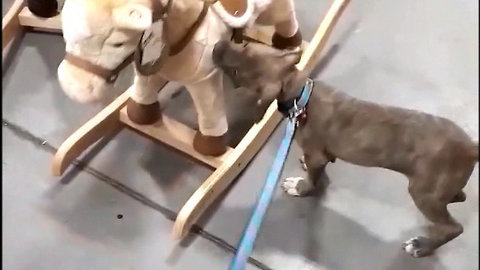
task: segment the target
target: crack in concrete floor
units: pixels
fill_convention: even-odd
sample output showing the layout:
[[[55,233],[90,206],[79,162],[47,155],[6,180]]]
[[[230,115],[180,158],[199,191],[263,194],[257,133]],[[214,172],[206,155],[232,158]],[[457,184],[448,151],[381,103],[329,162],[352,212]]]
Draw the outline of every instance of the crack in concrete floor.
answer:
[[[85,172],[91,175],[96,179],[105,183],[122,193],[134,199],[144,205],[151,208],[160,213],[168,220],[174,222],[177,216],[177,213],[151,200],[142,194],[123,184],[119,181],[95,169],[88,166],[88,161],[86,162],[75,158],[71,165],[73,169],[65,173],[59,182],[62,184],[67,184],[81,171]],[[48,153],[55,154],[58,149],[52,145],[46,140],[36,136],[24,128],[16,124],[11,122],[6,119],[2,119],[3,126],[13,132],[18,137],[25,141],[29,142],[33,144],[43,151],[47,151]],[[190,230],[190,232],[200,236],[205,239],[213,243],[224,250],[233,254],[237,251],[237,249],[221,238],[205,230],[195,223]],[[268,270],[272,269],[260,261],[249,256],[248,262],[252,265],[262,270]]]

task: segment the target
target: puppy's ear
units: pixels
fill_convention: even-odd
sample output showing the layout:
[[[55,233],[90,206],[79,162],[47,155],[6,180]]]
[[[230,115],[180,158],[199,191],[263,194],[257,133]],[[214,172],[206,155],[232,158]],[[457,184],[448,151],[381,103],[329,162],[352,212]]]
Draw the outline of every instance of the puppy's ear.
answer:
[[[257,105],[262,105],[269,104],[278,97],[278,96],[281,92],[282,88],[282,83],[280,82],[276,82],[272,83],[268,83],[262,86],[263,87],[257,91],[260,91],[260,95],[258,101],[257,100]]]
[[[302,53],[299,49],[295,51],[282,51],[280,55],[276,56],[282,61],[279,61],[279,63],[280,73],[283,75],[287,75],[292,72],[296,70],[296,66],[295,65],[300,61]]]
[[[231,67],[236,66],[238,65],[239,57],[238,53],[232,45],[227,41],[220,41],[215,44],[212,53],[213,62],[217,65],[223,66],[226,67]]]
[[[241,55],[236,51],[232,50],[228,50],[223,54],[221,62],[224,66],[233,67],[238,67],[240,64],[241,59]]]
[[[282,58],[284,58],[286,66],[291,68],[292,67],[299,63],[302,55],[302,51],[301,50],[297,50],[295,51],[285,52],[282,56]]]

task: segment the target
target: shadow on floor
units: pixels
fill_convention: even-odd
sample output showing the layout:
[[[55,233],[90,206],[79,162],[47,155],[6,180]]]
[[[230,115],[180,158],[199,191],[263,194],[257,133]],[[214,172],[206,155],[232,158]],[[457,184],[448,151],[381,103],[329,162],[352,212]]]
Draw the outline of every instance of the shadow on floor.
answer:
[[[401,237],[395,241],[385,241],[374,235],[357,222],[322,205],[323,192],[310,197],[304,198],[297,198],[286,195],[281,196],[273,201],[256,242],[254,257],[270,266],[270,262],[264,260],[262,254],[279,254],[294,255],[291,257],[303,257],[314,265],[319,265],[327,269],[346,270],[359,269],[372,270],[389,270],[408,269],[437,270],[446,269],[435,256],[418,259],[406,254],[401,247],[401,243],[415,235],[413,232],[403,232]],[[251,214],[252,209],[238,208],[224,208],[220,217],[216,216],[216,220],[222,220],[222,224],[208,228],[215,233],[227,231],[231,228],[243,228],[248,221],[244,217]],[[211,207],[198,223],[202,226],[206,224],[222,200],[220,197],[215,206]],[[296,208],[298,213],[293,213],[292,208]],[[329,176],[324,176],[327,181]]]
[[[322,205],[322,193],[308,198],[293,198],[286,195],[281,195],[273,201],[256,245],[254,257],[269,266],[269,261],[264,261],[262,254],[281,253],[304,258],[313,264],[323,266],[328,269],[383,270],[412,269],[437,270],[445,269],[435,257],[413,259],[400,248],[401,242],[415,235],[407,231],[395,241],[385,241],[378,238],[357,222]],[[72,188],[79,173],[79,168],[72,167],[48,195],[45,210],[49,217],[62,223],[71,231],[95,242],[101,243],[113,238],[127,245],[145,237],[144,227],[149,221],[148,212],[138,213],[130,210],[126,203],[111,201],[102,189],[98,181],[87,186],[87,190],[82,190],[76,201],[72,201],[65,205],[56,205],[57,197],[63,197],[62,189]],[[185,187],[174,187],[182,181],[175,181],[184,174],[191,174],[196,166],[172,157],[170,153],[161,147],[141,147],[135,150],[143,152],[140,158],[128,144],[118,142],[109,155],[118,157],[108,162],[107,167],[111,163],[122,173],[132,167],[126,165],[133,160],[138,162],[138,168],[149,174],[165,195],[163,206],[146,196],[129,187],[138,179],[127,178],[128,182],[122,183],[82,165],[79,166],[121,192],[164,215],[168,220],[175,221],[176,213],[166,208],[184,201],[189,197],[181,198],[173,191]],[[203,228],[213,216],[222,222],[209,227],[209,233],[216,235],[232,235],[228,243],[221,239],[213,239],[217,244],[230,251],[236,244],[231,238],[235,239],[246,223],[252,208],[233,208],[223,207],[222,211],[217,211],[229,190],[236,185],[232,184],[206,213],[198,223]],[[129,227],[108,228],[103,225],[110,223],[104,219],[114,219],[116,214],[106,218],[100,210],[111,207],[112,203],[131,220]],[[169,263],[173,265],[182,258],[182,252],[198,239],[198,234],[192,234],[184,241],[170,252]],[[106,138],[91,148],[82,159],[82,164],[90,164],[92,160],[104,147],[110,139]],[[202,178],[198,178],[198,183],[192,183],[199,186]],[[157,162],[160,160],[169,160],[169,162]],[[328,175],[324,180],[328,182]]]

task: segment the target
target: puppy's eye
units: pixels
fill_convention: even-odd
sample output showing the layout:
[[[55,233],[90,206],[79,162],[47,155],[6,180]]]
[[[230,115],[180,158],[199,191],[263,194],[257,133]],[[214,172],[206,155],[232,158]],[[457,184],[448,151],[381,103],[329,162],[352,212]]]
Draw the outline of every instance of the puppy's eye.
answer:
[[[116,42],[118,43],[113,43],[112,46],[117,48],[121,47],[126,43],[120,42]]]

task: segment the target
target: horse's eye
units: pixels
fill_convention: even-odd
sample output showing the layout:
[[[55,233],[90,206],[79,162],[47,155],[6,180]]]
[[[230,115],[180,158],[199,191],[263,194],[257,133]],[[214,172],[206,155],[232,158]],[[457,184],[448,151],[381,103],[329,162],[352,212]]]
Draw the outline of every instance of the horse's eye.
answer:
[[[121,47],[125,44],[123,42],[119,42],[117,43],[113,43],[112,46],[117,48],[120,47]]]

